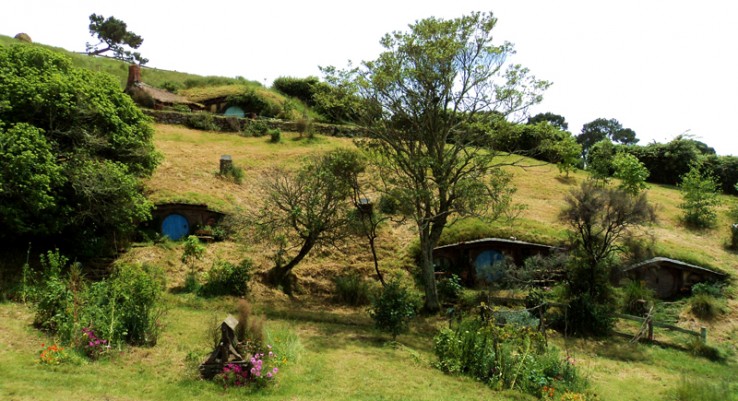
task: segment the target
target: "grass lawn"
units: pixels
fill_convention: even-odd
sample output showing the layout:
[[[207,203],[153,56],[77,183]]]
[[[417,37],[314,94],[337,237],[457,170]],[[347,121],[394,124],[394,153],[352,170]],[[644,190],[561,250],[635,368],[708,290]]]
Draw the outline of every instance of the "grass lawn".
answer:
[[[433,368],[432,339],[433,328],[443,323],[437,319],[428,319],[414,323],[411,333],[399,337],[398,346],[387,345],[387,338],[374,332],[364,310],[289,301],[256,303],[257,308],[266,313],[269,342],[274,344],[276,352],[289,360],[280,369],[278,386],[251,394],[245,389],[224,389],[218,385],[197,379],[196,364],[207,356],[212,346],[206,328],[233,311],[237,299],[230,297],[205,300],[187,294],[168,295],[164,298],[169,307],[165,320],[165,329],[157,345],[150,348],[127,348],[99,361],[53,366],[38,364],[38,356],[42,343],[49,344],[52,340],[31,327],[33,312],[23,304],[0,303],[0,374],[0,400],[178,400],[183,399],[216,400],[241,396],[253,399],[276,400],[524,400],[535,399],[519,393],[494,391],[471,379],[446,375]],[[614,338],[606,341],[555,338],[553,344],[571,355],[602,401],[651,400],[676,400],[672,395],[679,383],[685,380],[697,380],[715,387],[738,391],[734,380],[738,367],[733,363],[717,363],[693,356],[682,350],[649,345],[630,345],[627,339]]]

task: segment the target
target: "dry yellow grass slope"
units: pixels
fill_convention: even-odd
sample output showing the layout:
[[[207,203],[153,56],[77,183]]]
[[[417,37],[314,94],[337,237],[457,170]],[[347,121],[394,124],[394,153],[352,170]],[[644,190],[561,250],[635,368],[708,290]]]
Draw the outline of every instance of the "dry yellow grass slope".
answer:
[[[275,166],[296,167],[302,159],[310,155],[339,147],[354,147],[350,139],[321,137],[315,140],[298,139],[297,134],[285,132],[281,143],[271,145],[266,138],[242,137],[238,135],[197,131],[177,126],[157,125],[155,139],[157,149],[164,154],[164,161],[146,184],[149,195],[154,202],[181,201],[208,203],[211,207],[230,213],[243,213],[261,206],[262,195],[258,185]],[[718,268],[733,275],[738,274],[738,257],[724,248],[728,233],[728,220],[722,209],[717,229],[701,232],[687,231],[679,221],[681,197],[675,188],[652,185],[648,192],[649,198],[657,207],[658,223],[651,229],[657,240],[657,249],[661,255],[685,260]],[[523,238],[530,233],[545,233],[540,238],[551,241],[565,240],[565,226],[557,218],[564,204],[563,197],[586,178],[586,173],[578,172],[565,180],[554,166],[538,165],[530,168],[506,167],[514,176],[514,182],[518,189],[515,198],[516,202],[527,204],[527,208],[516,223],[502,221],[495,223],[506,231]],[[315,295],[328,295],[331,289],[331,277],[347,269],[357,269],[370,275],[373,270],[369,253],[361,240],[357,239],[341,249],[316,249],[295,271],[306,290]],[[237,245],[228,242],[209,246],[208,256],[201,266],[205,270],[216,257],[238,262],[242,256],[248,256],[255,260],[260,270],[268,269],[270,251],[262,246],[242,242]],[[380,258],[384,267],[397,267],[400,263],[397,258],[414,238],[412,223],[400,227],[389,225],[384,227],[379,238]],[[216,177],[221,154],[231,154],[234,164],[244,169],[244,178],[241,186]],[[184,271],[176,256],[165,257],[170,270],[183,276]],[[721,326],[721,332],[732,333],[738,331],[726,321]],[[136,259],[136,252],[152,252],[139,249],[128,256]],[[724,203],[736,200],[725,196]],[[732,302],[731,310],[738,309]]]

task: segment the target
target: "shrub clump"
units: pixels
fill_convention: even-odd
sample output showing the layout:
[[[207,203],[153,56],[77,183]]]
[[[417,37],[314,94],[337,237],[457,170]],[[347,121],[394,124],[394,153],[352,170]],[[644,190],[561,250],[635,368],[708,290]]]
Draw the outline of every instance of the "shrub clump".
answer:
[[[692,296],[689,300],[689,310],[698,318],[706,320],[711,320],[715,318],[723,312],[723,306],[721,301],[717,298],[711,295],[705,293],[701,293]]]
[[[562,358],[555,349],[547,347],[545,338],[542,333],[532,328],[513,324],[499,326],[496,320],[465,319],[454,327],[443,329],[434,339],[434,350],[438,360],[435,366],[446,373],[470,376],[496,389],[515,389],[532,395],[553,398],[555,392],[566,393],[580,392],[586,389],[587,383],[579,374],[572,356]]]
[[[341,275],[334,278],[335,294],[335,300],[340,303],[353,306],[358,306],[370,304],[371,299],[371,293],[369,283],[359,274],[353,271],[352,273]]]
[[[270,127],[264,122],[260,120],[251,120],[246,124],[244,129],[243,134],[247,136],[260,137],[266,135]]]
[[[120,345],[124,343],[135,345],[155,345],[161,330],[160,319],[164,311],[161,305],[161,298],[165,285],[164,275],[161,269],[148,264],[141,265],[121,264],[116,266],[110,276],[100,281],[91,283],[83,278],[81,264],[68,265],[68,260],[56,250],[48,253],[40,259],[45,267],[29,298],[34,304],[36,312],[34,320],[37,327],[57,336],[63,344],[73,345],[92,358],[103,353],[105,347]]]
[[[644,286],[642,282],[638,281],[629,281],[623,288],[623,296],[622,300],[623,310],[627,313],[640,316],[645,315],[648,311],[649,305],[653,304],[654,298],[654,291]]]
[[[268,133],[270,137],[270,142],[273,143],[279,143],[281,140],[281,131],[279,128],[276,128],[268,130]]]
[[[221,260],[216,260],[207,275],[204,283],[200,288],[200,293],[205,296],[219,296],[223,295],[244,296],[248,293],[249,287],[248,283],[251,277],[251,273],[253,264],[249,258],[243,260],[237,265]]]
[[[196,112],[198,113],[193,113],[186,118],[185,125],[188,127],[193,129],[209,131],[218,131],[219,129],[218,125],[215,122],[215,118],[211,113],[205,112]]]
[[[381,331],[391,334],[394,341],[398,335],[407,331],[410,319],[415,316],[420,306],[420,300],[412,294],[408,288],[396,277],[389,281],[383,289],[380,295],[374,300],[369,313],[375,323],[375,327]]]

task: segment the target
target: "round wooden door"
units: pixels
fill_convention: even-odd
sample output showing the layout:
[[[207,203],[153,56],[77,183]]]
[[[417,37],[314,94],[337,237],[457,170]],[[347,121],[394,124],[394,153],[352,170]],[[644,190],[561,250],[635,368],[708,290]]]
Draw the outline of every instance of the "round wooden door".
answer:
[[[186,218],[179,214],[170,214],[163,220],[162,225],[162,234],[168,237],[172,240],[178,240],[189,234],[189,224]]]

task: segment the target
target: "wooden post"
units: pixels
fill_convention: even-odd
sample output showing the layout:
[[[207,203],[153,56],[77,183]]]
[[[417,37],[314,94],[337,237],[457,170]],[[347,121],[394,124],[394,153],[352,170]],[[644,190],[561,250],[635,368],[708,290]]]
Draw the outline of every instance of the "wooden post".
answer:
[[[652,319],[649,318],[647,323],[648,325],[648,340],[653,342],[654,338],[653,323]]]
[[[706,344],[707,340],[707,328],[703,326],[702,326],[700,330],[700,339],[703,344]]]
[[[224,176],[225,175],[226,175],[229,170],[231,170],[233,164],[232,157],[229,155],[222,155],[220,159],[220,175]]]

